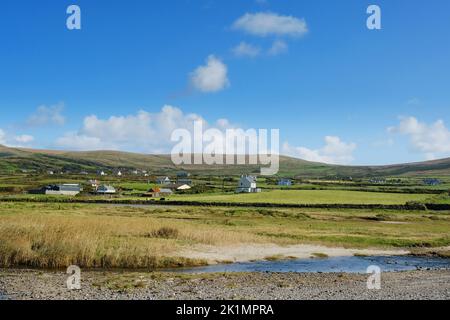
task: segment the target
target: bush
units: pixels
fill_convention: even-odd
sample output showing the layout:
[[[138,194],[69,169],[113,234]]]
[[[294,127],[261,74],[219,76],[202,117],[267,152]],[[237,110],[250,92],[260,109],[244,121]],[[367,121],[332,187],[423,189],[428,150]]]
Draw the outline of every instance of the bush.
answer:
[[[152,233],[152,237],[156,238],[169,239],[174,239],[178,238],[179,232],[177,229],[168,227],[163,227]]]

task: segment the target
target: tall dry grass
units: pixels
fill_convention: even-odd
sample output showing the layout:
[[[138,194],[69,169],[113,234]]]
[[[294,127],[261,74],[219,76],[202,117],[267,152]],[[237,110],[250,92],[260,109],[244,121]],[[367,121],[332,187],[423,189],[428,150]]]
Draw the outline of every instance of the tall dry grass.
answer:
[[[49,210],[39,211],[39,207],[17,214],[0,215],[0,267],[23,266],[45,268],[62,268],[73,264],[87,268],[161,268],[200,265],[206,262],[178,257],[177,251],[188,245],[197,244],[227,244],[253,240],[254,236],[236,232],[223,230],[219,227],[199,225],[189,221],[178,221],[174,219],[165,219],[142,216],[117,216],[98,213],[99,208],[88,209],[87,212],[66,210]]]

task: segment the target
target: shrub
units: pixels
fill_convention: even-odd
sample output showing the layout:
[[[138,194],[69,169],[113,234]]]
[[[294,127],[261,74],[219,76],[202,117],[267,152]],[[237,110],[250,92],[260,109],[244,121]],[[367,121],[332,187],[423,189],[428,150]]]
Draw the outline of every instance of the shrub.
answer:
[[[178,238],[179,235],[179,231],[177,229],[168,227],[163,227],[157,230],[152,233],[152,237],[156,238],[169,239],[174,239]]]

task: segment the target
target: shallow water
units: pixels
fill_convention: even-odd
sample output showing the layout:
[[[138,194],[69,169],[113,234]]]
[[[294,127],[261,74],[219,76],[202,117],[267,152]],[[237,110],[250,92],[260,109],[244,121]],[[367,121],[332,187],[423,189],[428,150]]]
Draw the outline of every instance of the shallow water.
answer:
[[[353,257],[337,257],[321,259],[306,259],[274,261],[264,261],[218,265],[179,270],[179,272],[186,273],[205,273],[228,272],[277,272],[282,273],[287,272],[310,273],[322,272],[323,273],[366,273],[368,266],[379,266],[382,272],[388,272],[409,271],[421,269],[450,269],[450,259],[422,257],[404,256],[381,256],[359,257],[351,256]]]

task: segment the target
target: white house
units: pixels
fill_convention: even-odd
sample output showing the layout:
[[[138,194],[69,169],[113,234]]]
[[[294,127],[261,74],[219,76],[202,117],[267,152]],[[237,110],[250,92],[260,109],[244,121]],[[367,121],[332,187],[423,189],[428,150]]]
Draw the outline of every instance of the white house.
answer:
[[[120,171],[118,171],[117,174],[117,176],[120,176],[118,177],[122,176],[122,172]]]
[[[170,184],[171,182],[170,178],[168,177],[161,177],[157,179],[157,184],[161,185]]]
[[[236,193],[257,193],[261,192],[261,189],[257,188],[257,186],[256,177],[247,175],[242,175],[239,181],[239,183],[237,189],[236,188]]]
[[[101,194],[105,195],[110,194],[108,195],[114,194],[116,193],[116,189],[112,186],[108,185],[103,185],[99,187],[98,188],[96,192],[98,193],[96,194]]]

